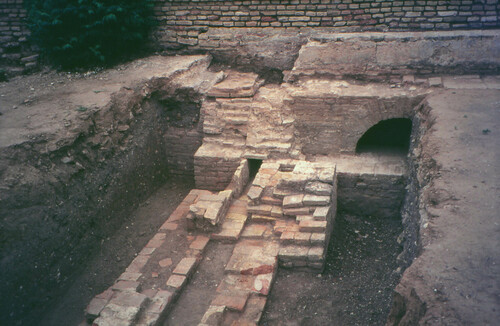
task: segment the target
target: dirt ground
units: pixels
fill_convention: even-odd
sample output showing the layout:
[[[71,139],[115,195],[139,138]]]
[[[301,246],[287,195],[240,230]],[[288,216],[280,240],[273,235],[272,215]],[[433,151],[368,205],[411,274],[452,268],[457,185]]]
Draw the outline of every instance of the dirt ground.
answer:
[[[396,258],[401,250],[397,238],[402,229],[401,222],[397,220],[374,218],[370,219],[346,215],[338,215],[336,221],[328,253],[325,271],[322,275],[303,272],[296,272],[280,269],[261,321],[263,325],[384,325],[391,305],[392,292],[400,277],[400,272]]]

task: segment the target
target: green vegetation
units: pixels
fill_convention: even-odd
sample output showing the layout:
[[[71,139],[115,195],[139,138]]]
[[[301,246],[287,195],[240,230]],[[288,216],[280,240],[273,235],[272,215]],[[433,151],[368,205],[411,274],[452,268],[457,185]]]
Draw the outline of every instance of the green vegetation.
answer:
[[[102,67],[111,65],[145,52],[150,32],[153,26],[152,7],[149,1],[143,0],[28,0],[27,2],[32,39],[40,48],[42,57],[54,66],[66,69]]]

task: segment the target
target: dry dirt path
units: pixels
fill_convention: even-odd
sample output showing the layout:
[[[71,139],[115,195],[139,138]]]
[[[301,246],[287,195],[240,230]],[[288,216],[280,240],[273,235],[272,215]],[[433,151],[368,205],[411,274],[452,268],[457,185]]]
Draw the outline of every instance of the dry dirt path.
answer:
[[[500,88],[487,90],[480,84],[469,83],[465,81],[453,88],[430,96],[428,100],[435,121],[424,148],[425,154],[435,160],[438,169],[434,180],[423,191],[424,208],[422,219],[421,237],[423,248],[421,254],[406,271],[397,291],[407,297],[407,308],[422,316],[421,322],[426,325],[497,325],[500,318],[500,249],[500,136]]]

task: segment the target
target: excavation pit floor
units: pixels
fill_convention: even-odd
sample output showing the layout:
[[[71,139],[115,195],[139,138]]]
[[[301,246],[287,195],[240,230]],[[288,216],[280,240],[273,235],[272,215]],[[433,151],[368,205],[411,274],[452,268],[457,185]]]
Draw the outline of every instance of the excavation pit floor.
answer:
[[[280,269],[277,276],[261,321],[262,325],[385,325],[391,305],[393,290],[399,280],[400,272],[396,258],[402,249],[396,239],[403,229],[399,220],[360,217],[350,215],[338,214],[327,256],[325,271],[321,275]]]

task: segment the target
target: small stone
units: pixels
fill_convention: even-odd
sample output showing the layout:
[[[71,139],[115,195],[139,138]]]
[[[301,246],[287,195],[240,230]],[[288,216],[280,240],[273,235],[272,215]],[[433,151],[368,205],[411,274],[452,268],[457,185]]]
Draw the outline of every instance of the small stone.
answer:
[[[172,261],[171,258],[166,258],[159,261],[159,263],[160,267],[164,268],[169,266],[172,265]]]
[[[69,163],[73,162],[73,159],[69,157],[63,157],[61,160],[61,162],[65,164],[69,164]]]

